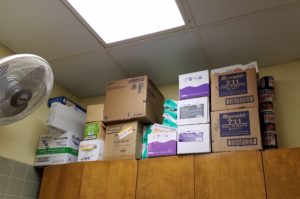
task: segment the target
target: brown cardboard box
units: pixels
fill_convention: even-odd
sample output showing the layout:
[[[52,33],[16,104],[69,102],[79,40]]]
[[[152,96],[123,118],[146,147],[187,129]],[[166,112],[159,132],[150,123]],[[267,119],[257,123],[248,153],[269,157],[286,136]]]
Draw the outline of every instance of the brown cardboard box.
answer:
[[[249,108],[230,110],[214,112],[211,113],[212,125],[212,152],[229,151],[252,150],[258,150],[262,149],[259,119],[258,112],[258,108],[256,107],[254,108]]]
[[[88,105],[87,108],[86,123],[99,121],[103,121],[103,115],[104,105],[102,104],[96,104],[94,105]]]
[[[258,107],[257,86],[257,79],[256,72],[255,68],[251,68],[246,70],[238,72],[232,72],[217,74],[211,74],[211,95],[212,111],[231,110],[240,108],[253,107]]]
[[[143,76],[139,77],[114,81],[107,84],[106,91],[106,96],[104,112],[104,123],[112,123],[125,121],[134,119],[140,121],[144,123],[161,123],[162,119],[163,108],[164,98],[160,91],[156,87],[147,76]]]
[[[106,131],[106,137],[104,149],[104,159],[106,160],[119,159],[139,159],[141,158],[142,148],[142,137],[143,127],[139,122],[135,121],[131,122],[130,122],[112,125],[107,126]]]

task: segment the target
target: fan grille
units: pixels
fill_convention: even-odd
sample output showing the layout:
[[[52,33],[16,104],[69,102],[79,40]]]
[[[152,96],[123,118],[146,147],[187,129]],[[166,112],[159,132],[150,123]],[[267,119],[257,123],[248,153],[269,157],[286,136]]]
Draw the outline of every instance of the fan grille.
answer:
[[[53,74],[50,66],[48,62],[42,58],[35,55],[25,54],[21,55],[16,55],[10,56],[5,58],[0,61],[0,125],[9,124],[19,120],[25,117],[34,111],[49,95],[51,91],[53,84]],[[17,106],[13,106],[12,99],[18,92],[26,90],[24,91],[30,91],[32,95],[28,102],[24,105]]]

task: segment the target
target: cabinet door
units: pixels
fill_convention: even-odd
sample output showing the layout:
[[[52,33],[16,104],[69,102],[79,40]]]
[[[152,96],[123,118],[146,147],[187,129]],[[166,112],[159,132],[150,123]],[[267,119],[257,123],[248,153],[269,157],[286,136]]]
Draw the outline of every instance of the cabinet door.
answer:
[[[106,197],[107,182],[109,169],[109,162],[107,161],[100,161],[96,162],[89,162],[84,164],[82,179],[80,194],[80,199],[105,199]]]
[[[237,199],[257,199],[266,198],[261,152],[257,151],[249,151],[245,152],[235,152],[215,153],[195,156],[195,199],[217,199],[221,198],[224,199],[228,198],[232,199],[236,198]]]
[[[39,198],[42,199],[74,199],[79,198],[79,194],[82,174],[83,164],[75,163],[76,164],[57,165],[53,166],[49,166],[45,168],[42,181]]]
[[[194,161],[193,156],[185,156],[179,157],[175,156],[173,157],[165,157],[149,159],[139,161],[138,172],[138,177],[136,197],[138,199],[194,199]]]
[[[134,199],[135,197],[136,182],[137,172],[137,160],[118,160],[116,161],[102,161],[85,163],[83,171],[81,187],[80,195],[80,199]]]
[[[267,195],[269,199],[291,199],[300,198],[300,148],[296,148],[294,149],[277,149],[265,151],[263,153],[263,159],[267,191]]]

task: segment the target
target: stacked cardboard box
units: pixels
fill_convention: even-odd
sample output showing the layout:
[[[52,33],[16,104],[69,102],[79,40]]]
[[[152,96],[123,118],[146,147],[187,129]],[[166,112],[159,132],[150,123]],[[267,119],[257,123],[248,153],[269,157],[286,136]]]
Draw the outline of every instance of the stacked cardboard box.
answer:
[[[82,134],[84,127],[84,123],[86,115],[84,109],[77,108],[81,106],[73,103],[68,103],[68,99],[60,97],[54,98],[50,98],[48,104],[51,105],[47,122],[48,130],[48,134],[40,136],[39,140],[38,147],[36,154],[35,166],[42,166],[54,164],[60,164],[72,162],[76,162],[78,153],[79,142],[82,138]]]
[[[211,148],[210,127],[210,119],[209,112],[210,114],[209,103],[210,90],[209,81],[209,71],[207,70],[181,75],[179,77],[179,95],[180,101],[178,101],[178,125],[177,148],[177,154],[202,153],[211,152]]]
[[[96,105],[91,105],[87,106],[87,114],[85,123],[85,127],[83,133],[83,141],[80,142],[78,160],[79,162],[84,161],[89,161],[102,160],[103,158],[104,149],[105,131],[105,127],[103,123],[103,115],[104,105],[102,104],[94,104]]]
[[[212,114],[211,112],[212,124],[212,152],[226,151],[249,150],[256,150],[261,149],[261,140],[259,123],[258,108],[257,85],[257,74],[256,76],[257,66],[255,62],[245,66],[241,65],[232,66],[218,70],[213,70],[211,74]]]
[[[106,96],[104,112],[104,121],[106,125],[106,137],[104,149],[104,159],[134,159],[132,158],[140,159],[142,153],[143,129],[143,125],[162,122],[164,97],[157,88],[147,76],[138,77],[113,81],[108,83],[106,89]]]

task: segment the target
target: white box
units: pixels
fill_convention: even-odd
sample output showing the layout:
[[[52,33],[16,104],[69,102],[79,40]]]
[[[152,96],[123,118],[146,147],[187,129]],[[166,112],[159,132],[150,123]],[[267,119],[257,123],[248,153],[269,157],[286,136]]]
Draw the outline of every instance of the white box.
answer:
[[[164,132],[162,133],[153,133],[148,135],[148,152],[147,150],[148,157],[166,156],[175,155],[176,155],[177,151],[176,149],[177,141],[177,132]]]
[[[47,122],[47,126],[51,128],[55,129],[58,131],[64,132],[69,131],[76,133],[82,137],[82,136],[84,129],[86,114],[82,111],[77,111],[75,110],[71,107],[56,102],[51,105],[51,106]]]
[[[89,140],[81,141],[80,143],[78,157],[78,162],[86,161],[90,161],[103,160],[104,146],[104,141],[99,139],[94,139],[96,140]]]
[[[152,125],[151,129],[151,133],[156,133],[171,132],[175,132],[176,134],[177,130],[177,129],[172,127],[164,126],[160,124],[155,123],[155,124]]]
[[[201,153],[207,153],[211,152],[211,143],[210,128],[210,124],[197,124],[195,125],[190,125],[180,126],[178,127],[177,146],[177,154],[182,154]]]
[[[209,74],[209,73],[208,69],[204,71],[195,72],[187,74],[179,75],[179,99],[182,100],[186,99],[197,98],[206,96],[210,96]]]
[[[39,139],[38,149],[37,149],[35,162],[35,166],[42,166],[56,164],[62,164],[66,163],[75,162],[77,161],[78,149],[80,140],[79,136],[75,133],[69,132],[65,132],[64,134],[58,135],[53,134],[41,135]]]
[[[200,97],[202,98],[198,98],[185,100],[178,101],[178,123],[177,121],[178,126],[181,125],[197,124],[202,123],[209,123],[210,121],[209,101],[209,97]]]
[[[256,69],[256,73],[259,73],[259,68],[258,70],[257,62],[250,62],[250,63],[243,65],[241,64],[229,66],[219,68],[211,70],[211,75],[215,74],[231,72],[245,70],[249,68],[254,68]]]

